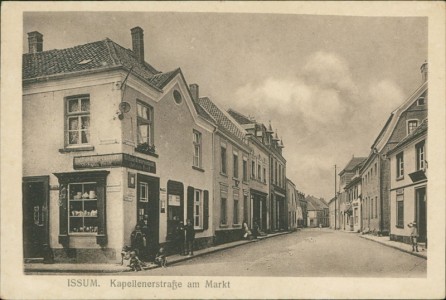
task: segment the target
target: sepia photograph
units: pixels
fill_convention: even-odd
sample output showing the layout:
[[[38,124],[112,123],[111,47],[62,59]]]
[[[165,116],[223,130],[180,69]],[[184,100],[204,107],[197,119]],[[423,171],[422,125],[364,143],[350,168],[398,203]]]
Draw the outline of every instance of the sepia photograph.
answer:
[[[25,282],[35,282],[38,290],[55,287],[53,294],[11,292],[12,284],[1,288],[4,299],[145,298],[385,298],[385,290],[378,292],[369,287],[351,294],[339,292],[353,282],[395,282],[391,296],[410,298],[408,285],[436,287],[430,291],[417,289],[412,297],[444,298],[444,56],[444,36],[437,40],[431,29],[444,19],[444,12],[433,17],[429,13],[445,5],[435,1],[422,10],[409,5],[409,13],[320,13],[297,1],[259,10],[260,4],[210,2],[190,7],[147,2],[126,6],[87,6],[81,9],[71,5],[46,8],[41,5],[22,6],[13,41],[3,34],[6,26],[2,20],[2,54],[5,47],[18,60],[13,74],[16,106],[7,116],[16,116],[15,162],[2,155],[2,278],[5,273],[5,257],[14,257],[14,270]],[[5,185],[5,167],[14,169],[14,185]],[[8,251],[4,230],[14,237],[14,255]],[[5,143],[4,96],[2,92],[2,147]],[[15,227],[5,222],[4,213],[14,217]],[[305,291],[305,281],[321,292]],[[2,67],[2,91],[7,75]],[[6,186],[11,199],[3,195]],[[93,297],[90,291],[103,291]],[[266,288],[268,281],[278,284]],[[297,280],[300,288],[292,288]]]

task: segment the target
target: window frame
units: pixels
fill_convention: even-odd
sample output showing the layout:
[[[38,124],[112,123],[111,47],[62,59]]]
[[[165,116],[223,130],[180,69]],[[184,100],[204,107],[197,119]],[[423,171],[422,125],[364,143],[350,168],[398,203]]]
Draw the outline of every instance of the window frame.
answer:
[[[247,182],[248,180],[248,169],[247,171],[248,167],[248,158],[244,156],[243,155],[242,172],[243,172],[242,177],[243,182]]]
[[[400,152],[395,156],[396,160],[396,179],[399,180],[404,178],[404,152]]]
[[[425,157],[426,153],[425,146],[425,140],[423,140],[415,145],[416,159],[416,169],[417,171],[421,170],[425,170],[426,166],[426,162]]]
[[[406,135],[407,135],[411,134],[414,130],[415,131],[419,124],[419,121],[416,119],[409,119],[411,120],[407,120],[406,131]],[[415,127],[411,126],[411,124],[414,124],[415,122]]]
[[[203,191],[199,189],[194,189],[194,202],[193,219],[194,229],[203,229]],[[196,225],[197,217],[198,219],[198,225]],[[197,206],[198,208],[198,214],[197,211]],[[197,198],[198,195],[198,200]]]
[[[73,148],[87,146],[91,145],[91,135],[90,137],[91,129],[91,98],[89,94],[82,94],[78,95],[74,95],[66,97],[64,102],[65,104],[65,140],[64,142],[66,147]],[[76,132],[78,133],[77,137],[78,141],[77,143],[70,143],[70,132]],[[77,127],[79,127],[75,130],[70,129],[70,119],[77,119],[78,124]],[[70,112],[70,102],[76,100],[79,110]],[[86,99],[88,100],[88,110],[84,111],[82,109],[82,100]],[[82,127],[83,126],[82,119],[88,116],[88,127],[85,131]],[[87,139],[87,143],[82,143],[82,132],[86,132]]]
[[[233,178],[239,179],[239,166],[238,153],[237,151],[233,151]]]
[[[227,221],[227,196],[221,195],[220,200],[221,198],[220,209],[220,225],[224,226],[228,224]]]
[[[233,225],[240,225],[240,216],[239,197],[239,190],[234,190],[233,193]]]
[[[193,132],[193,166],[198,168],[202,168],[202,133],[194,129]],[[196,155],[196,151],[198,151],[198,156]]]
[[[220,146],[220,173],[224,175],[227,175],[227,147],[226,143],[221,143]]]
[[[153,147],[155,145],[154,134],[154,107],[145,102],[141,100],[137,99],[136,104],[136,144],[137,146],[142,145],[146,143],[149,147]],[[149,112],[149,117],[145,118],[139,115],[139,106],[146,108]],[[143,138],[142,137],[139,132],[139,126],[148,126],[149,128],[147,131],[147,137]]]
[[[400,228],[404,228],[404,194],[397,194],[396,197],[396,227]],[[401,208],[400,206],[401,204]]]

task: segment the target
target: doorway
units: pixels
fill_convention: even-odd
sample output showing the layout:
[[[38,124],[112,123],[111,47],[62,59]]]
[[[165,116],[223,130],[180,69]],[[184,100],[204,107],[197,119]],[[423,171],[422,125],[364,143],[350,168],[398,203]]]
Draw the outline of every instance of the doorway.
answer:
[[[23,204],[22,208],[23,212],[23,244],[24,258],[43,258],[45,254],[45,251],[49,244],[49,176],[40,176],[36,177],[24,177],[22,184],[22,197]]]
[[[426,243],[427,246],[427,214],[426,205],[427,201],[426,192],[426,187],[424,187],[415,190],[416,196],[416,200],[415,219],[418,225],[419,235],[419,242]]]
[[[137,223],[141,225],[143,230],[147,237],[147,247],[149,258],[155,255],[158,250],[159,242],[159,179],[154,177],[138,174],[137,177]]]

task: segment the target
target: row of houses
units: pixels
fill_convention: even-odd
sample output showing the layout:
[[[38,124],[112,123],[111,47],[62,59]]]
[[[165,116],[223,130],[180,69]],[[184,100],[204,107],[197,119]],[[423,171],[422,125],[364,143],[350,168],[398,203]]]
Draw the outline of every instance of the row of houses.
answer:
[[[154,251],[161,245],[170,247],[175,239],[175,230],[180,221],[192,220],[196,234],[196,247],[201,248],[240,239],[243,221],[252,227],[257,224],[262,232],[288,230],[306,225],[305,197],[286,176],[286,159],[282,156],[283,142],[272,128],[234,110],[225,110],[209,97],[201,97],[198,84],[188,85],[180,68],[167,72],[159,71],[145,60],[144,35],[140,27],[131,28],[132,50],[123,47],[109,39],[89,43],[66,49],[43,51],[43,35],[38,32],[28,33],[29,52],[23,55],[23,236],[25,258],[40,258],[51,252],[56,261],[113,261],[124,245],[129,245],[131,233],[137,224],[143,224],[147,230],[149,250]]]
[[[391,113],[386,123],[373,143],[368,157],[353,157],[339,174],[340,183],[336,197],[330,200],[329,205],[331,227],[338,229],[348,230],[381,235],[390,235],[390,239],[410,243],[410,230],[408,224],[414,222],[418,225],[420,242],[427,243],[427,159],[427,132],[428,90],[427,63],[421,65],[422,83],[409,98]]]

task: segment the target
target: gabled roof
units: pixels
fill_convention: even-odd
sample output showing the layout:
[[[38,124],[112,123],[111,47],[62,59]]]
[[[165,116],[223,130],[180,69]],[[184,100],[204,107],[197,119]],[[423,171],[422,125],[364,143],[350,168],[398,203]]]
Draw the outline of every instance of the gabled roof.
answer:
[[[232,119],[230,115],[229,115],[222,109],[221,109],[207,97],[203,97],[198,99],[198,103],[216,122],[220,130],[230,134],[236,138],[242,143],[246,133],[246,132],[236,124],[236,121]]]
[[[328,208],[328,205],[323,199],[317,198],[313,196],[308,196],[305,198],[307,201],[307,210],[323,210],[324,208]]]
[[[391,114],[391,116],[373,144],[371,148],[376,149],[378,153],[384,148],[391,136],[400,118],[402,113],[408,109],[415,101],[427,91],[428,87],[428,81],[425,81],[414,93],[395,110]]]
[[[255,124],[256,122],[256,121],[251,119],[240,113],[232,109],[229,109],[228,112],[238,123],[242,125],[249,124]]]
[[[387,153],[389,155],[397,151],[403,147],[405,145],[416,138],[423,134],[427,132],[428,126],[428,120],[426,117],[416,129],[400,141],[396,146],[396,147],[391,150]]]
[[[338,174],[340,175],[346,172],[350,172],[354,170],[359,167],[361,167],[367,158],[365,157],[354,157],[347,163],[346,167]]]
[[[146,62],[140,62],[134,55],[133,51],[125,48],[107,38],[103,40],[89,43],[59,50],[58,49],[33,53],[27,53],[22,55],[23,65],[22,79],[25,80],[45,78],[53,76],[69,74],[83,71],[104,70],[115,67],[122,67],[129,70],[133,67],[132,73],[144,80],[157,89],[161,89],[172,72],[176,72],[177,70],[167,73],[162,73]]]

